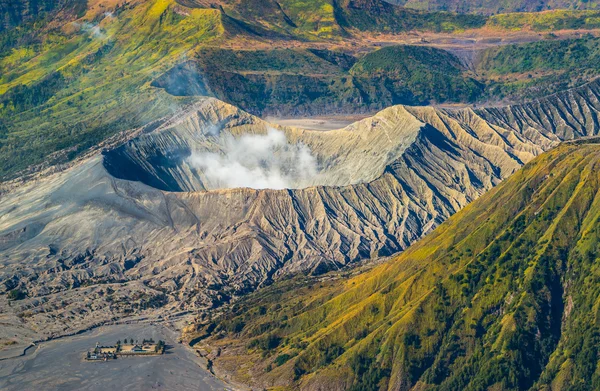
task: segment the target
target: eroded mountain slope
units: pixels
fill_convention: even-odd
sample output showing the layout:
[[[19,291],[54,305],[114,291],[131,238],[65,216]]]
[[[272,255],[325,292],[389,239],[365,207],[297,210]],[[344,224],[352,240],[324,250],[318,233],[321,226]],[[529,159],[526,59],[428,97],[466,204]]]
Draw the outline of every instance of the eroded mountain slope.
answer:
[[[590,120],[583,126],[571,126],[572,121],[558,121],[566,107],[578,107],[568,118],[594,118],[597,114],[597,87],[593,85],[576,94],[570,92],[539,103],[556,122],[554,128],[510,119],[532,110],[517,106],[503,110],[438,110],[428,107],[395,106],[340,130],[324,132],[279,127],[288,143],[307,147],[318,164],[312,182],[294,189],[262,190],[245,188],[202,191],[206,169],[191,168],[189,160],[194,153],[221,152],[225,140],[268,134],[271,125],[222,102],[210,98],[188,108],[160,125],[132,132],[130,142],[92,154],[67,168],[6,189],[0,204],[0,275],[4,291],[26,296],[6,307],[6,296],[1,296],[6,313],[18,315],[16,319],[42,336],[70,333],[97,323],[132,314],[157,316],[213,306],[290,273],[305,271],[319,274],[367,258],[390,255],[402,250],[561,139],[598,133],[597,122]],[[587,96],[578,106],[570,105],[575,96]],[[506,119],[506,127],[500,126],[500,117]]]
[[[568,139],[594,135],[598,132],[599,120],[598,110],[600,106],[600,78],[582,87],[572,89],[552,95],[546,98],[527,103],[503,107],[481,109],[476,111],[478,115],[491,124],[516,131],[537,132],[537,129],[546,129],[561,139]]]
[[[549,390],[597,389],[600,384],[598,365],[598,224],[600,220],[600,145],[596,139],[567,143],[537,158],[495,189],[467,207],[398,257],[354,278],[329,279],[300,283],[292,281],[277,284],[238,303],[219,322],[207,323],[209,352],[217,368],[256,385],[311,390]]]

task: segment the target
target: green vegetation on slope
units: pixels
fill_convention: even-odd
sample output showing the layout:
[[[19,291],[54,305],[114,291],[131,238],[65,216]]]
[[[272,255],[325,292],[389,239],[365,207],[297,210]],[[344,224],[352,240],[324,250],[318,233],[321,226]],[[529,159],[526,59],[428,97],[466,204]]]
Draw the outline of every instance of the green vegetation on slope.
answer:
[[[72,13],[79,14],[85,10],[86,4],[86,0],[0,0],[0,32],[11,29],[20,25],[33,22],[44,18],[53,17],[60,13],[65,14]]]
[[[487,87],[486,96],[492,98],[531,99],[550,94],[582,84],[600,75],[600,39],[589,36],[581,39],[551,40],[524,44],[503,46],[487,49],[481,53],[476,61],[476,71],[480,79],[487,80]]]
[[[221,0],[220,5],[223,12],[237,23],[239,27],[257,35],[273,33],[309,40],[328,38],[339,39],[350,35],[355,31],[398,33],[417,30],[422,31],[450,32],[481,27],[486,23],[486,17],[478,15],[468,15],[445,12],[426,12],[397,6],[383,0],[313,0],[309,1],[295,0]],[[192,7],[206,7],[205,3],[198,4],[195,0],[177,0],[180,4]]]
[[[368,85],[373,86],[382,85],[378,95],[384,91],[392,94],[391,102],[413,102],[417,103],[453,101],[472,102],[481,94],[483,85],[467,75],[466,70],[457,57],[448,52],[436,48],[417,46],[395,46],[380,49],[361,58],[349,72],[364,86]]]
[[[202,63],[204,68],[209,69],[217,69],[229,72],[252,73],[278,73],[303,74],[307,75],[320,74],[336,75],[342,73],[342,69],[338,65],[323,59],[308,50],[280,49],[270,50],[238,50],[206,49],[198,52],[197,57]]]
[[[452,32],[479,28],[485,26],[502,29],[515,30],[531,29],[535,31],[549,31],[555,29],[592,29],[600,27],[598,20],[599,11],[591,10],[569,10],[559,9],[548,12],[546,8],[528,7],[520,10],[541,11],[547,12],[512,13],[487,16],[469,13],[464,9],[430,7],[428,12],[398,6],[382,0],[316,0],[310,1],[288,0],[251,0],[245,1],[229,0],[223,2],[223,8],[227,14],[238,20],[243,20],[249,26],[269,26],[269,30],[310,39],[317,37],[327,38],[338,37],[354,30],[392,33],[414,31]],[[512,12],[515,7],[508,7],[502,12]],[[178,0],[185,5],[194,0]],[[499,2],[494,2],[492,6],[497,6]],[[459,11],[460,13],[444,11]]]
[[[343,32],[335,19],[333,6],[331,0],[315,0],[309,1],[287,0],[258,0],[236,1],[224,1],[224,12],[237,20],[242,21],[252,29],[254,25],[269,26],[268,30],[277,32],[281,34],[288,34],[305,39],[313,40],[318,37],[323,38],[339,37]]]
[[[88,21],[82,20],[66,24],[11,51],[0,59],[0,111],[0,176],[7,174],[45,160],[56,151],[69,148],[71,156],[122,130],[138,126],[170,113],[189,99],[176,98],[148,86],[153,79],[186,56],[188,52],[201,42],[210,42],[223,34],[220,11],[208,9],[189,10],[185,15],[177,12],[171,0],[152,0],[132,8],[118,7],[110,14],[101,14]]]
[[[600,11],[576,11],[557,10],[538,13],[521,13],[501,14],[492,16],[487,22],[487,26],[515,31],[515,30],[530,29],[537,31],[549,31],[561,29],[575,29],[593,29],[600,28]]]
[[[357,59],[344,53],[325,50],[301,50],[281,49],[260,51],[211,49],[199,51],[195,59],[177,66],[156,80],[153,85],[164,88],[171,94],[180,95],[209,94],[256,114],[273,114],[296,115],[329,113],[333,110],[374,110],[400,103],[404,104],[421,105],[436,102],[472,102],[480,96],[484,86],[473,79],[455,56],[443,50],[420,46],[398,46],[380,49]]]
[[[323,279],[310,285],[292,280],[276,284],[235,304],[230,312],[199,332],[209,332],[208,346],[221,348],[221,355],[214,360],[218,367],[235,373],[238,378],[268,386],[292,384],[301,388],[365,390],[398,389],[455,390],[518,390],[531,389],[586,390],[600,387],[599,361],[600,323],[600,272],[597,253],[600,239],[600,145],[579,143],[563,145],[536,159],[496,188],[458,213],[425,238],[391,261],[350,279]]]
[[[594,9],[598,8],[597,2],[586,0],[391,0],[390,2],[412,8],[421,10],[440,11],[451,11],[463,13],[471,13],[490,14],[514,12],[535,12],[556,9]]]
[[[346,105],[362,110],[371,103],[361,99],[360,91],[347,71],[348,67],[354,62],[354,58],[340,53],[320,51],[316,54],[308,50],[277,49],[273,50],[238,50],[208,49],[200,51],[194,59],[178,65],[157,79],[152,85],[166,89],[168,93],[181,96],[202,94],[214,96],[256,114],[287,114],[324,113],[342,109]]]
[[[403,32],[417,30],[424,31],[449,32],[482,27],[486,22],[486,18],[478,15],[470,15],[442,12],[432,12],[426,13],[392,5],[386,1],[368,0],[342,0],[333,2],[336,19],[341,27],[349,29],[357,29],[361,31],[396,32]]]
[[[582,39],[541,41],[527,44],[502,46],[487,50],[483,52],[483,57],[478,64],[479,70],[493,74],[523,73],[537,71],[569,70],[600,67],[599,63],[600,55],[600,40],[592,37]]]

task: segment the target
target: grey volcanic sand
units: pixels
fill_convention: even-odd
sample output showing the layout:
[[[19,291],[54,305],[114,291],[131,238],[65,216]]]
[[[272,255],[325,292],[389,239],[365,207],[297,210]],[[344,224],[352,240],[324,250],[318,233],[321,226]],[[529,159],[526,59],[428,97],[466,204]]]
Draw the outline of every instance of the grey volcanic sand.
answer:
[[[317,130],[326,131],[340,129],[368,116],[366,115],[355,115],[353,116],[342,116],[329,118],[323,117],[290,118],[267,117],[266,119],[268,122],[277,124],[283,126],[287,126],[310,130]]]
[[[174,341],[175,334],[161,326],[135,324],[102,327],[79,335],[46,342],[29,349],[23,357],[0,361],[0,390],[127,390],[232,390],[202,367],[200,360],[190,349]],[[105,362],[87,362],[83,360],[86,351],[97,343],[111,345],[118,340],[131,337],[141,339],[146,338],[161,339],[167,342],[167,352],[162,356],[121,358]]]

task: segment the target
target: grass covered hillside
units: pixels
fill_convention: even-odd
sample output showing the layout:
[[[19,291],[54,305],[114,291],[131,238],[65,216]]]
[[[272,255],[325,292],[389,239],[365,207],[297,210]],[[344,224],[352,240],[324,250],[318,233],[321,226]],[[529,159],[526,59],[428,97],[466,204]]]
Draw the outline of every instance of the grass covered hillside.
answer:
[[[424,31],[449,32],[482,27],[486,23],[486,18],[477,15],[461,14],[442,12],[433,12],[427,13],[393,5],[385,1],[375,0],[333,0],[335,16],[341,27],[364,31],[395,32],[418,30]]]
[[[142,3],[115,7],[101,12],[91,12],[76,21],[67,21],[56,28],[47,27],[43,34],[24,33],[13,48],[4,52],[0,62],[0,176],[48,159],[56,151],[68,149],[67,153],[74,154],[121,130],[137,126],[170,113],[184,101],[148,86],[153,79],[186,56],[188,52],[201,42],[210,42],[222,36],[224,29],[220,12],[213,9],[196,9],[183,12],[170,0],[150,0]]]
[[[537,158],[493,190],[465,208],[404,253],[371,270],[350,278],[336,278],[335,274],[316,280],[294,279],[274,285],[239,302],[223,317],[199,327],[196,340],[214,364],[216,371],[233,374],[237,379],[275,389],[340,390],[590,390],[600,388],[599,356],[600,330],[600,272],[597,261],[600,236],[600,144],[590,143],[565,144]]]
[[[0,0],[0,32],[28,23],[45,19],[53,18],[60,14],[65,15],[77,15],[86,10],[86,1],[82,0],[22,0],[18,1],[12,0]]]
[[[395,46],[380,49],[361,58],[352,68],[349,72],[363,85],[369,84],[374,86],[381,85],[381,90],[391,94],[390,100],[396,102],[405,101],[417,103],[455,101],[472,102],[481,94],[483,85],[475,80],[467,72],[461,61],[454,55],[446,51],[434,48],[414,46]]]
[[[554,9],[595,9],[599,8],[597,2],[588,0],[502,0],[498,1],[488,0],[391,0],[390,2],[416,9],[425,10],[450,11],[468,13],[494,14],[498,13],[515,12],[536,12]]]
[[[579,39],[555,40],[548,40],[524,44],[500,46],[481,51],[475,61],[475,71],[479,79],[487,81],[486,96],[491,99],[531,99],[550,94],[580,85],[600,75],[600,40],[590,35]]]
[[[541,32],[562,29],[592,29],[600,27],[600,10],[579,11],[579,12],[564,10],[554,10],[537,13],[514,13],[494,15],[487,22],[487,26],[497,28],[505,29],[511,31],[516,31],[524,29],[528,29]]]
[[[475,80],[456,56],[444,50],[420,46],[394,46],[374,51],[359,58],[340,51],[307,49],[243,50],[208,49],[199,51],[193,59],[178,65],[157,79],[153,84],[174,95],[211,95],[258,115],[272,114],[279,115],[327,114],[333,111],[370,111],[401,103],[405,104],[422,105],[437,102],[473,102],[483,93],[483,84]]]

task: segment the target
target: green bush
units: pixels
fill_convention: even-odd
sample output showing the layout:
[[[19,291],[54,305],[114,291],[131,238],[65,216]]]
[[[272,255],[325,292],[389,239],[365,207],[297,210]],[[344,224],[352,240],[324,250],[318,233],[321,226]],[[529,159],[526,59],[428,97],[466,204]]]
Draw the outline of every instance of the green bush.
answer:
[[[8,299],[11,300],[21,300],[25,298],[26,297],[26,293],[23,291],[19,289],[14,289],[8,292]]]
[[[261,337],[255,339],[251,341],[248,346],[249,349],[257,348],[264,351],[269,351],[274,349],[278,347],[282,340],[282,339],[274,334],[268,334],[268,335]]]
[[[275,358],[274,363],[278,366],[280,366],[286,363],[292,356],[289,354],[281,354]]]

